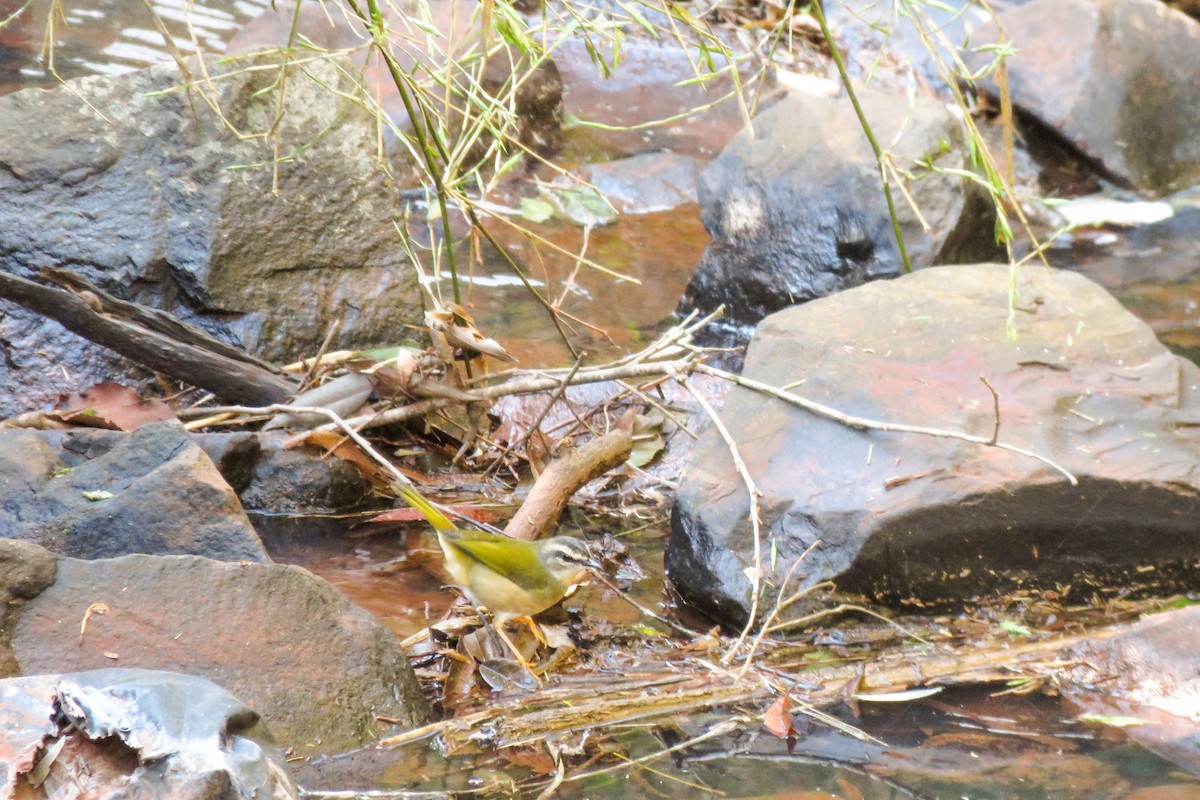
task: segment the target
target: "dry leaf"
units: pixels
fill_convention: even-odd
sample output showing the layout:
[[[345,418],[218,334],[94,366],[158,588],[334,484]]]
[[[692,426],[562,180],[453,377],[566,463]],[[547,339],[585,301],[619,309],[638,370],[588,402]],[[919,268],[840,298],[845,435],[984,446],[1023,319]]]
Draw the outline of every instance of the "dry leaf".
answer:
[[[325,408],[341,416],[345,417],[361,408],[373,390],[375,383],[373,377],[360,373],[349,373],[315,388],[302,393],[288,404],[293,406]],[[267,430],[285,427],[302,429],[315,427],[331,421],[327,416],[316,413],[279,413],[264,426],[263,430]]]
[[[88,623],[92,615],[101,615],[107,613],[110,609],[104,602],[97,602],[91,604],[86,610],[81,625],[79,640],[82,643]]]
[[[60,396],[55,411],[47,415],[51,419],[82,426],[131,431],[145,424],[176,418],[174,412],[163,402],[155,399],[143,400],[133,389],[112,382],[103,382],[94,385],[83,392]]]
[[[790,700],[786,694],[776,699],[765,711],[763,717],[763,722],[768,731],[779,738],[786,739],[795,735],[790,709]]]
[[[426,322],[431,329],[442,334],[451,346],[461,348],[468,358],[477,353],[483,353],[505,361],[517,361],[498,342],[485,336],[476,327],[473,319],[465,309],[455,304],[450,304],[445,308],[426,312]]]

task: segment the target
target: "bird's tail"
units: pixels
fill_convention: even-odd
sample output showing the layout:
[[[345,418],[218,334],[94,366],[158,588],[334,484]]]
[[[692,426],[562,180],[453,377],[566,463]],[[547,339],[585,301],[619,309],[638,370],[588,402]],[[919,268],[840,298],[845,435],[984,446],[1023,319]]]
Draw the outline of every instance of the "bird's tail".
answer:
[[[393,486],[401,498],[410,506],[415,509],[439,532],[453,532],[457,530],[456,525],[436,506],[410,485],[395,481]]]

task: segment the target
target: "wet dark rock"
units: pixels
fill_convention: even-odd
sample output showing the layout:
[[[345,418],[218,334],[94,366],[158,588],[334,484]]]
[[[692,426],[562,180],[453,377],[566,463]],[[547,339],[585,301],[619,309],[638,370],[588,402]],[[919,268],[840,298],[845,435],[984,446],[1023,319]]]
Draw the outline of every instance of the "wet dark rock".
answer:
[[[284,513],[326,511],[344,511],[361,506],[371,495],[371,485],[353,462],[337,458],[325,458],[320,451],[312,448],[284,450],[281,438],[262,436],[261,441],[262,449],[255,463],[247,486],[240,494],[244,506],[247,510],[272,513]]]
[[[118,77],[92,76],[52,90],[29,89],[0,98],[0,251],[3,268],[28,276],[45,266],[71,265],[71,269],[120,298],[164,309],[269,360],[289,360],[318,346],[335,318],[345,320],[334,347],[393,344],[399,330],[421,322],[422,300],[391,223],[401,210],[398,188],[376,156],[376,125],[367,113],[330,89],[354,94],[352,82],[333,61],[310,63],[288,74],[286,112],[280,124],[280,152],[290,154],[272,169],[273,146],[269,138],[236,138],[213,112],[199,90],[176,90],[185,80],[176,66],[161,66]],[[89,364],[90,351],[56,325],[5,307],[6,359],[0,363],[0,415],[49,402],[60,389],[76,389],[113,374],[112,359]],[[207,85],[231,125],[246,133],[270,129],[277,107],[275,70],[248,70],[243,62],[206,65],[215,80]],[[188,72],[199,74],[199,61],[189,60]]]
[[[1010,91],[1016,105],[1063,136],[1112,179],[1152,195],[1163,195],[1200,183],[1200,80],[1200,24],[1156,0],[1035,0],[1001,14],[998,20],[1018,53],[1007,62]]]
[[[846,413],[877,420],[991,436],[995,422],[992,396],[979,379],[984,375],[999,393],[1001,440],[1052,459],[1080,478],[1073,488],[1055,468],[1028,456],[946,438],[852,429],[738,387],[728,397],[722,415],[761,494],[766,610],[780,582],[807,547],[821,542],[797,569],[787,592],[831,579],[841,593],[890,603],[950,601],[1024,588],[1051,587],[1071,598],[1109,591],[1170,592],[1200,586],[1196,557],[1200,544],[1200,367],[1167,351],[1150,330],[1095,284],[1073,272],[1027,269],[1019,274],[1014,341],[1006,337],[1009,273],[1003,264],[930,268],[889,282],[876,282],[773,315],[759,325],[747,357],[745,376],[776,386],[801,384],[794,391]],[[696,444],[678,492],[666,565],[684,599],[729,623],[741,624],[749,613],[754,548],[747,493],[721,438],[711,430]]]
[[[62,744],[41,784],[46,797],[72,796],[76,786],[87,785],[91,796],[122,796],[169,797],[179,800],[236,800],[251,797],[285,800],[296,796],[282,752],[255,713],[215,683],[192,676],[157,671],[113,668],[73,674],[55,674],[0,680],[0,717],[6,721],[4,754],[0,756],[0,795],[10,798],[43,755]]]
[[[734,140],[700,177],[699,192],[703,222],[713,238],[684,294],[679,310],[712,310],[724,303],[727,312],[722,325],[735,340],[746,341],[752,326],[769,313],[879,278],[895,277],[903,270],[873,154],[849,101],[792,95],[756,117],[754,138],[744,133]],[[878,140],[890,143],[901,128],[905,132],[892,149],[899,169],[913,171],[906,187],[932,229],[927,234],[896,186],[893,192],[913,266],[991,258],[995,254],[993,212],[989,200],[973,182],[919,165],[929,160],[942,170],[965,169],[966,150],[960,125],[941,103],[920,97],[912,107],[906,98],[864,90],[860,96]]]
[[[252,430],[227,433],[204,432],[192,434],[192,439],[210,458],[224,479],[240,496],[249,486],[253,478],[255,468],[262,452],[261,434]]]
[[[83,558],[102,558],[135,553],[202,555],[223,560],[265,561],[269,560],[238,499],[208,458],[177,421],[148,424],[131,433],[86,429],[60,431],[0,430],[0,528],[7,537],[33,541],[59,554]]]
[[[300,567],[253,563],[233,564],[191,556],[132,556],[91,561],[61,558],[55,583],[21,607],[11,633],[12,651],[22,674],[95,669],[114,665],[182,672],[210,679],[255,709],[281,742],[305,754],[340,751],[372,741],[393,727],[376,721],[376,713],[410,727],[426,720],[427,704],[393,634],[323,581]],[[103,614],[92,614],[81,638],[80,626],[85,610],[98,601],[108,606]]]
[[[192,434],[193,439],[211,458],[225,479],[238,494],[245,510],[269,514],[346,511],[358,507],[371,496],[371,483],[351,461],[328,457],[319,448],[301,447],[285,450],[283,446],[287,438],[276,433],[237,432]]]

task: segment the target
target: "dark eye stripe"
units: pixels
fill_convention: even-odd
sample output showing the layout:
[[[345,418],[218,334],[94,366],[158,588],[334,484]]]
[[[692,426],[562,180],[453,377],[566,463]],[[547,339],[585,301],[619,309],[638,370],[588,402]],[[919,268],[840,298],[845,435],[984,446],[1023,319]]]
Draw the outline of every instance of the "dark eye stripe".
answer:
[[[551,543],[550,554],[562,561],[571,564],[584,564],[590,560],[590,554],[573,543]]]

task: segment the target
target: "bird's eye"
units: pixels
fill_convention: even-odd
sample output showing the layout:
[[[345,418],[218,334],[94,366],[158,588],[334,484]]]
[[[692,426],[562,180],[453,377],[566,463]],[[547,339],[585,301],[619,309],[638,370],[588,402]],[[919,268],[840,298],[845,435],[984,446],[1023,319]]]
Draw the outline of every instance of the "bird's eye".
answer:
[[[578,547],[563,544],[554,548],[549,556],[564,566],[580,566],[588,564],[591,560],[590,553],[583,549]]]

